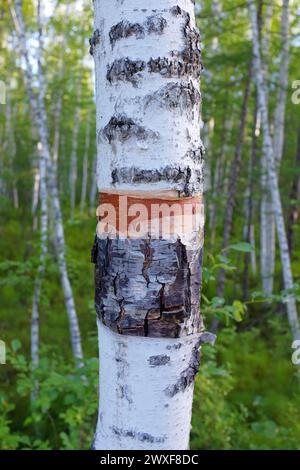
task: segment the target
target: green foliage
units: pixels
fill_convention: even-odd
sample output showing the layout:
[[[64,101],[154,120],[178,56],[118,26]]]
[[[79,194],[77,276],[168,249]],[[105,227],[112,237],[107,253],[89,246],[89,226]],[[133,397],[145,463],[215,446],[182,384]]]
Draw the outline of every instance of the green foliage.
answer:
[[[244,449],[249,450],[260,449],[299,449],[300,435],[299,419],[300,415],[300,403],[297,378],[290,362],[285,356],[286,335],[277,336],[271,343],[267,342],[257,329],[243,333],[237,333],[234,326],[223,330],[218,339],[216,347],[205,346],[200,371],[196,381],[191,440],[191,449]],[[269,331],[270,337],[280,329],[280,321],[278,318]]]
[[[84,367],[77,369],[68,363],[61,357],[44,348],[42,352],[43,356],[37,369],[33,372],[29,363],[24,355],[20,352],[21,344],[19,340],[13,340],[8,352],[8,364],[15,377],[15,387],[6,394],[0,397],[0,449],[60,449],[65,450],[88,449],[92,442],[98,405],[97,401],[98,379],[98,360],[91,358],[85,361]],[[30,400],[34,389],[36,393],[33,400]]]

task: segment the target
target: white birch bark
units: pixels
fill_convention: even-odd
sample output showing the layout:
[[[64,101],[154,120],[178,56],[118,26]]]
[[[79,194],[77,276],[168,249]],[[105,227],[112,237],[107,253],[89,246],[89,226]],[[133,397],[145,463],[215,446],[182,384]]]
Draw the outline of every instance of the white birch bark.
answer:
[[[219,205],[218,200],[222,192],[222,186],[225,185],[225,161],[228,149],[228,134],[230,133],[232,125],[231,121],[228,118],[225,122],[221,147],[221,152],[217,159],[215,169],[213,183],[213,188],[211,197],[210,210],[209,224],[210,234],[210,241],[212,247],[215,240],[217,221],[217,209]]]
[[[191,416],[191,406],[194,388],[193,384],[175,395],[174,384],[178,383],[178,377],[185,374],[187,364],[191,359],[191,349],[196,363],[199,349],[199,335],[188,336],[184,340],[160,338],[134,337],[120,335],[115,333],[98,321],[100,361],[100,404],[99,419],[93,447],[98,450],[118,450],[122,449],[131,450],[168,450],[172,449],[185,450],[189,448],[189,440]],[[161,358],[161,365],[156,365],[157,358]]]
[[[59,154],[60,138],[60,119],[62,110],[63,98],[63,88],[58,90],[58,95],[54,113],[54,138],[52,156],[53,154],[53,159],[54,171],[56,175],[57,180],[57,171]],[[66,48],[68,35],[64,34],[62,38],[61,45],[60,69],[59,72],[59,82],[62,83],[65,76],[65,64],[63,55]],[[71,6],[69,1],[66,1],[66,18],[69,18]]]
[[[95,213],[96,202],[97,188],[97,155],[96,152],[93,158],[92,166],[91,185],[89,196],[89,203],[90,213]]]
[[[263,144],[263,153],[261,163],[261,195],[260,218],[260,269],[262,281],[262,286],[263,290],[267,295],[271,295],[273,291],[273,276],[275,264],[275,222],[273,210],[272,199],[268,183],[267,161],[266,150]],[[264,34],[262,38],[262,53],[263,61],[262,65],[263,69],[264,79],[267,80],[268,68],[268,62],[270,39],[270,33],[274,4],[273,0],[269,0],[267,4],[265,21]],[[268,104],[268,93],[266,97]]]
[[[273,139],[274,155],[277,167],[279,172],[280,163],[282,159],[284,139],[285,117],[286,98],[288,82],[289,54],[289,0],[283,0],[281,23],[281,52],[279,76],[278,88],[277,103],[274,115],[274,132]],[[267,293],[272,293],[273,289],[276,251],[275,222],[274,210],[272,202],[268,197],[269,189],[266,192],[267,205],[265,209],[266,216],[265,235],[264,245],[266,252],[266,277],[264,277],[264,281]]]
[[[31,327],[31,358],[33,369],[37,367],[39,363],[39,307],[42,282],[44,275],[46,262],[48,234],[48,199],[46,175],[47,175],[47,163],[42,151],[40,142],[38,145],[40,182],[39,186],[41,206],[40,221],[40,255],[38,271],[35,282],[32,308]],[[35,392],[32,397],[35,398]]]
[[[16,146],[13,129],[12,122],[13,122],[12,115],[11,103],[10,99],[10,95],[11,94],[7,93],[6,98],[6,107],[5,105],[6,113],[6,135],[7,141],[5,146],[4,144],[4,150],[7,150],[8,159],[8,163],[11,173],[11,177],[12,181],[11,185],[13,201],[14,208],[17,209],[19,208],[19,199],[18,190],[14,173],[14,161],[16,154]]]
[[[32,193],[32,207],[31,211],[32,215],[32,230],[34,233],[37,229],[38,225],[37,213],[39,201],[40,187],[40,171],[39,167],[35,167],[34,170],[33,188]]]
[[[87,116],[86,130],[85,143],[85,147],[83,161],[82,182],[81,192],[80,209],[81,214],[83,214],[86,204],[87,193],[88,171],[89,156],[90,144],[90,116]]]
[[[177,231],[174,236],[155,240],[147,235],[137,239],[101,238],[98,231],[93,251],[93,258],[96,265],[96,308],[98,316],[100,357],[100,402],[98,423],[93,449],[188,449],[194,379],[199,365],[199,347],[202,340],[203,323],[199,313],[200,265],[203,239],[203,224],[193,232]],[[181,202],[188,198],[202,197],[203,189],[202,145],[199,134],[200,108],[199,77],[201,68],[199,37],[195,24],[194,3],[190,0],[152,0],[150,5],[146,0],[94,0],[95,31],[91,41],[91,50],[95,59],[96,85],[98,175],[98,191],[108,197],[124,195],[148,201],[157,198]]]
[[[259,109],[261,114],[264,145],[266,150],[268,175],[275,215],[277,233],[279,244],[281,261],[284,285],[285,289],[292,289],[294,285],[286,232],[278,181],[276,162],[270,133],[269,122],[269,116],[267,104],[267,95],[265,82],[263,74],[257,19],[256,6],[254,0],[248,0],[249,9],[251,15],[253,50],[255,73],[258,97]],[[295,299],[290,295],[286,301],[287,307],[288,319],[292,333],[293,339],[299,339],[300,337],[298,317]]]
[[[59,198],[55,175],[53,168],[48,138],[48,133],[44,98],[45,82],[42,68],[39,62],[38,67],[39,92],[36,96],[32,89],[33,79],[33,72],[31,62],[30,62],[22,11],[22,0],[8,0],[17,34],[20,52],[25,62],[24,77],[30,104],[32,109],[36,127],[39,135],[41,146],[41,150],[43,157],[47,163],[48,181],[48,188],[51,199],[52,207],[55,219],[54,223],[55,233],[55,245],[66,306],[69,322],[72,347],[74,357],[80,366],[83,355],[82,350],[80,332],[71,285],[68,276],[65,255],[65,249],[64,232]]]
[[[78,165],[78,158],[77,154],[78,150],[78,135],[80,124],[80,109],[81,87],[81,81],[79,77],[77,85],[76,100],[77,103],[74,118],[72,138],[72,145],[70,165],[70,178],[69,182],[70,186],[70,219],[72,220],[74,217],[74,213],[76,202],[76,192]]]

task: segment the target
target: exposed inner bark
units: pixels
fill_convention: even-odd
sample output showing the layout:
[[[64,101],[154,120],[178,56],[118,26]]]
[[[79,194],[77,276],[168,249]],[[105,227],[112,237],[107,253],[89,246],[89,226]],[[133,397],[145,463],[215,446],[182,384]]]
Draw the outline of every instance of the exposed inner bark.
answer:
[[[187,250],[180,240],[176,242],[165,240],[144,240],[100,239],[96,237],[92,253],[92,260],[96,264],[95,273],[96,290],[95,299],[97,314],[104,324],[120,334],[156,337],[169,337],[178,338],[201,330],[203,326],[199,310],[199,295],[201,280],[201,270],[202,250],[199,248],[195,250]]]

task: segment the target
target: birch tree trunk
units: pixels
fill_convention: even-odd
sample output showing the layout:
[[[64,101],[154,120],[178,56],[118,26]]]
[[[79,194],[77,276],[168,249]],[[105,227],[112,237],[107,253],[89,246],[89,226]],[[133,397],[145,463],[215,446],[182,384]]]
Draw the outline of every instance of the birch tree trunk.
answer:
[[[47,183],[46,179],[47,171],[47,163],[41,150],[41,143],[38,144],[40,182],[39,186],[41,206],[40,221],[40,255],[38,271],[35,281],[32,309],[31,326],[31,358],[33,370],[37,367],[39,363],[39,309],[42,281],[44,276],[46,263],[46,257],[48,249],[47,245],[48,237],[48,204]],[[32,400],[34,400],[36,396],[38,384],[37,383],[35,389],[32,394]]]
[[[81,82],[79,78],[77,85],[77,104],[74,119],[73,131],[72,140],[72,146],[70,168],[70,219],[72,220],[74,217],[74,213],[76,201],[76,196],[77,174],[77,162],[78,140],[78,136],[80,121],[80,109],[81,87]]]
[[[83,214],[85,207],[86,203],[87,191],[88,169],[89,158],[90,140],[90,116],[88,116],[87,119],[86,129],[85,144],[85,148],[83,160],[82,182],[81,194],[80,209],[81,214]]]
[[[281,51],[279,77],[278,88],[277,103],[274,116],[274,133],[273,138],[274,156],[277,167],[277,171],[279,172],[280,164],[282,159],[284,139],[285,119],[285,112],[288,81],[289,57],[289,0],[283,0],[282,8],[281,27]],[[269,292],[272,293],[274,280],[276,249],[275,222],[274,208],[272,203],[269,207],[271,210],[267,218],[267,240],[269,255]],[[272,234],[271,238],[269,238],[268,234]]]
[[[98,422],[93,449],[188,449],[194,380],[199,366],[199,345],[205,340],[212,339],[211,335],[203,332],[203,325],[199,310],[199,298],[203,236],[202,200],[203,184],[202,146],[199,134],[200,104],[199,78],[201,70],[201,57],[198,32],[195,24],[194,3],[190,0],[153,0],[149,2],[138,0],[94,0],[95,30],[90,43],[95,62],[96,84],[98,171],[98,189],[100,193],[99,222],[92,257],[96,265],[95,273],[96,289],[95,301],[98,319],[100,358],[100,405]],[[174,230],[161,230],[161,226],[172,218],[171,214],[173,210],[179,218],[180,208],[189,206],[197,216],[197,224],[189,227],[173,220]],[[107,212],[117,213],[116,230],[107,218]],[[159,226],[159,237],[154,231]]]
[[[89,197],[89,205],[90,213],[93,213],[95,207],[97,192],[97,155],[96,152],[93,158],[92,166],[91,185]]]
[[[275,215],[276,225],[280,251],[284,285],[285,290],[294,288],[292,271],[285,226],[279,189],[278,182],[277,168],[276,163],[269,126],[269,119],[267,103],[267,94],[263,72],[260,48],[258,27],[255,2],[252,0],[248,0],[248,3],[251,16],[252,31],[253,51],[255,71],[255,76],[257,88],[259,108],[262,121],[263,137],[265,149],[266,150],[268,175]],[[296,304],[294,297],[289,296],[287,300],[287,307],[288,319],[294,341],[300,338],[299,325]]]
[[[55,219],[54,223],[55,233],[55,245],[61,279],[69,322],[73,354],[79,366],[83,357],[82,350],[80,332],[71,285],[69,280],[65,256],[65,248],[64,231],[60,204],[57,185],[51,157],[48,136],[47,120],[44,95],[45,91],[45,82],[40,60],[38,64],[38,74],[39,92],[36,96],[31,85],[34,83],[32,66],[30,61],[28,48],[26,39],[25,28],[22,11],[22,0],[8,0],[12,16],[18,37],[19,48],[25,64],[24,70],[25,80],[29,100],[40,141],[40,150],[47,164],[48,184],[48,188],[51,199],[52,207]]]
[[[219,205],[219,199],[221,195],[226,176],[225,175],[225,162],[228,149],[228,135],[231,131],[232,122],[224,117],[224,124],[222,134],[222,139],[221,150],[220,154],[217,159],[215,167],[211,200],[209,211],[210,211],[209,223],[210,237],[210,246],[213,247],[215,240],[216,235],[217,219],[217,209]]]
[[[294,242],[294,226],[297,222],[299,218],[300,193],[300,125],[299,123],[298,132],[298,141],[295,166],[296,168],[295,175],[293,179],[292,186],[290,194],[290,205],[288,215],[288,243],[290,255],[292,254]]]
[[[248,107],[252,81],[252,61],[248,70],[247,80],[244,95],[239,130],[238,139],[233,160],[232,160],[230,173],[229,188],[225,212],[224,222],[222,248],[225,250],[229,243],[232,229],[234,208],[235,204],[238,180],[240,171],[243,145],[248,111]],[[221,269],[218,276],[217,287],[217,296],[222,297],[224,291],[225,281],[225,270]],[[215,321],[214,328],[218,325]]]
[[[254,181],[254,172],[257,161],[257,138],[260,132],[260,122],[258,110],[257,99],[256,98],[253,116],[252,141],[251,149],[248,167],[248,182],[245,203],[245,216],[244,239],[247,243],[255,242],[255,237],[253,221],[254,204],[253,203]],[[243,286],[243,298],[245,301],[248,297],[249,285],[249,266],[251,261],[252,269],[256,267],[255,248],[254,243],[252,244],[253,250],[251,253],[246,253],[244,259]]]
[[[273,139],[274,155],[278,171],[282,159],[284,138],[286,97],[287,93],[289,61],[289,0],[283,0],[281,23],[281,51],[278,90],[277,103],[274,115],[274,134]],[[263,260],[267,261],[262,265],[263,277],[263,288],[270,295],[273,290],[276,248],[275,245],[275,221],[274,210],[269,191],[265,184],[265,191],[262,191],[266,194],[263,198],[264,207],[263,208],[263,213],[265,216],[262,221],[263,223],[263,236],[262,241],[263,245]],[[267,183],[266,179],[264,176],[264,182]],[[266,58],[267,50],[264,54]]]
[[[14,173],[14,160],[16,156],[16,145],[15,141],[13,128],[12,123],[12,111],[11,106],[10,95],[11,94],[7,93],[6,100],[6,107],[5,105],[6,113],[6,135],[7,141],[4,145],[4,150],[7,150],[9,168],[11,172],[12,186],[12,190],[13,204],[15,209],[19,209],[19,199],[18,190]]]
[[[34,168],[34,177],[32,195],[32,207],[31,211],[32,215],[32,232],[36,231],[38,227],[38,221],[37,214],[39,201],[40,189],[40,173],[39,164],[36,165],[38,166]]]

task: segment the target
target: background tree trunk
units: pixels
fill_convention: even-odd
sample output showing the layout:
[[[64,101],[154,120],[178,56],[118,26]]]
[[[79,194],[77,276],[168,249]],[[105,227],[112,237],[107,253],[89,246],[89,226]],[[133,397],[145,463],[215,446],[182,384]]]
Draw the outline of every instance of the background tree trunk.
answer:
[[[294,227],[298,220],[299,216],[300,191],[300,125],[299,123],[298,132],[298,142],[296,156],[295,175],[293,179],[291,192],[290,193],[290,205],[288,215],[288,226],[287,233],[290,256],[292,254],[294,241]]]
[[[65,301],[69,321],[73,355],[80,366],[83,356],[82,352],[81,339],[79,327],[72,290],[68,275],[65,257],[65,249],[64,232],[58,190],[49,147],[45,105],[44,98],[44,80],[42,67],[38,65],[38,72],[39,92],[37,96],[33,92],[32,85],[34,82],[33,73],[28,51],[24,24],[22,12],[22,0],[14,0],[14,8],[12,0],[9,0],[11,11],[19,41],[20,51],[25,63],[25,82],[27,89],[29,100],[33,115],[35,124],[39,135],[43,157],[47,163],[48,188],[51,199],[53,212],[55,219],[54,223],[55,233],[55,244]]]
[[[252,31],[253,37],[253,51],[255,70],[255,74],[258,96],[260,113],[261,113],[264,144],[266,151],[268,175],[275,214],[276,225],[279,244],[284,284],[284,288],[288,290],[294,287],[292,271],[287,239],[286,232],[278,183],[277,167],[270,133],[265,84],[263,73],[260,49],[258,27],[256,10],[256,6],[254,0],[248,0],[248,3],[251,16]],[[292,334],[294,340],[300,339],[299,324],[295,299],[291,294],[286,301],[289,322]]]
[[[80,209],[81,215],[84,211],[84,210],[86,203],[87,192],[88,172],[89,155],[90,143],[90,116],[87,116],[86,130],[85,143],[85,148],[83,160],[82,182],[81,192]]]

